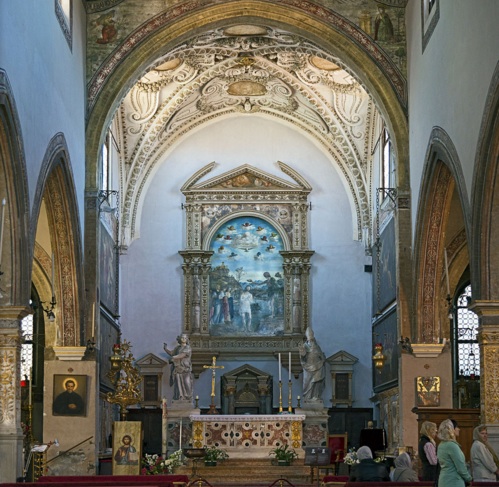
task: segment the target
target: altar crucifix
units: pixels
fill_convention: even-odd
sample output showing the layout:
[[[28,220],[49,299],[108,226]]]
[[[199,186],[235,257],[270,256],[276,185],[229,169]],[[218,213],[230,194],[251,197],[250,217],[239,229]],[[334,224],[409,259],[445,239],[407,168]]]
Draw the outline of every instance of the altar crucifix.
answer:
[[[215,405],[215,385],[216,373],[216,369],[222,369],[225,367],[223,366],[217,366],[216,363],[216,358],[214,355],[212,358],[212,364],[210,365],[204,365],[203,368],[212,370],[212,380],[211,401],[210,408],[208,412],[208,414],[218,414],[218,412]]]

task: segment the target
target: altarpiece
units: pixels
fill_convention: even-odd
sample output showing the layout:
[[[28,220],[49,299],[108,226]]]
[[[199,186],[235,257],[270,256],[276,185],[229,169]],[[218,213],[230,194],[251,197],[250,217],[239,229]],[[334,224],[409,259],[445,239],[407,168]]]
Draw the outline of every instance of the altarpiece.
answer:
[[[313,251],[308,248],[308,197],[312,189],[302,176],[281,161],[277,166],[288,178],[280,178],[248,165],[244,165],[208,180],[200,182],[217,164],[213,162],[194,174],[181,189],[185,199],[185,249],[178,252],[183,257],[184,289],[184,301],[183,332],[188,334],[193,351],[192,362],[194,374],[197,378],[213,355],[227,359],[246,356],[275,357],[279,352],[296,352],[309,322],[309,278]],[[296,378],[301,371],[298,354],[293,353],[291,369]]]

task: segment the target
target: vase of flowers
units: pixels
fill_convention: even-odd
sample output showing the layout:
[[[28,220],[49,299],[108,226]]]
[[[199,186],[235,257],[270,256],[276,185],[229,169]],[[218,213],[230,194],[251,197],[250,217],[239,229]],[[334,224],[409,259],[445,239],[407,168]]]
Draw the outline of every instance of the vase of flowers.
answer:
[[[216,466],[218,462],[223,462],[229,458],[227,451],[216,446],[212,446],[210,447],[205,447],[206,455],[205,453],[204,460],[205,466]]]
[[[142,475],[156,475],[173,473],[176,467],[183,465],[182,450],[178,450],[166,458],[156,454],[145,454],[142,463],[142,469],[141,471]]]

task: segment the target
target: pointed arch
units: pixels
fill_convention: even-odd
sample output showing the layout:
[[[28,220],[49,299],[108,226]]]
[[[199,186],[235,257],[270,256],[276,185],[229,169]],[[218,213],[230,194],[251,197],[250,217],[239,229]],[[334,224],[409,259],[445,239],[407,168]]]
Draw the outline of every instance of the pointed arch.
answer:
[[[201,5],[194,1],[161,14],[135,32],[114,51],[89,82],[89,113],[87,129],[87,188],[97,188],[99,151],[104,139],[104,132],[121,100],[149,64],[193,33],[224,26],[247,22],[257,25],[272,25],[298,34],[311,40],[326,51],[334,53],[343,59],[358,75],[376,101],[388,124],[397,153],[399,186],[405,191],[409,186],[408,169],[407,119],[405,111],[406,93],[405,81],[398,70],[372,40],[357,27],[346,19],[325,8],[314,5],[312,9],[306,1],[298,2],[291,0],[277,4],[271,4],[257,0],[247,0],[216,5]]]
[[[35,193],[31,223],[31,242],[35,243],[38,220],[43,199],[47,211],[49,230],[54,259],[55,279],[53,286],[57,303],[56,314],[60,332],[59,345],[66,346],[79,346],[82,342],[82,305],[83,279],[81,237],[78,208],[76,200],[76,192],[67,145],[63,134],[58,133],[50,141],[44,156]],[[50,272],[47,266],[52,264],[51,258],[39,263],[48,276]],[[42,296],[43,301],[50,301],[47,296]]]
[[[7,303],[11,305],[26,305],[29,301],[31,289],[31,264],[29,238],[29,194],[22,132],[14,97],[6,72],[0,68],[0,203],[5,197],[5,215],[4,228],[1,270],[2,274],[0,284]]]
[[[492,77],[487,98],[478,141],[476,154],[473,190],[473,246],[474,252],[472,261],[471,276],[474,299],[499,301],[499,248],[497,244],[499,237],[499,227],[497,223],[499,216],[499,78],[499,62]]]
[[[446,317],[446,298],[448,293],[452,296],[452,292],[469,263],[468,248],[468,238],[470,226],[470,210],[463,172],[454,144],[446,132],[441,127],[433,127],[425,157],[425,164],[417,214],[415,247],[414,252],[415,280],[421,284],[415,287],[418,291],[415,302],[415,314],[416,320],[413,324],[414,335],[422,343],[435,343],[449,332]],[[448,250],[450,293],[446,287],[445,249]]]

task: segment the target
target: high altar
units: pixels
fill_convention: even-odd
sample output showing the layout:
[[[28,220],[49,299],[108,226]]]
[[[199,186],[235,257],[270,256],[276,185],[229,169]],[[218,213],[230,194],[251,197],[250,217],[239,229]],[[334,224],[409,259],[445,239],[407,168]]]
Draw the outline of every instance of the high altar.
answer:
[[[315,252],[308,247],[308,197],[313,188],[301,175],[282,162],[276,162],[286,179],[279,178],[247,164],[206,180],[205,176],[215,169],[217,163],[210,163],[191,176],[180,189],[185,197],[185,248],[179,251],[184,277],[184,311],[182,332],[188,336],[192,350],[192,372],[196,380],[212,360],[267,361],[279,360],[279,380],[281,380],[281,355],[290,360],[283,360],[284,378],[282,403],[290,408],[301,391],[291,392],[292,376],[297,380],[302,371],[299,353],[305,331],[310,326],[309,305],[311,259]],[[302,401],[304,414],[268,414],[276,411],[274,380],[268,370],[259,370],[249,363],[226,372],[221,378],[222,389],[220,415],[199,415],[197,400],[195,411],[190,404],[172,404],[168,420],[168,448],[176,448],[182,444],[182,427],[184,438],[190,436],[194,448],[216,444],[228,451],[231,457],[264,457],[279,444],[288,444],[299,451],[306,445],[325,445],[327,436],[327,411],[322,400]]]
[[[270,451],[280,444],[287,444],[296,449],[299,454],[303,453],[302,447],[302,432],[303,422],[307,416],[303,414],[252,415],[204,415],[192,414],[190,418],[192,425],[192,445],[196,448],[215,445],[225,449],[231,458],[268,458]]]

